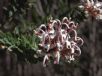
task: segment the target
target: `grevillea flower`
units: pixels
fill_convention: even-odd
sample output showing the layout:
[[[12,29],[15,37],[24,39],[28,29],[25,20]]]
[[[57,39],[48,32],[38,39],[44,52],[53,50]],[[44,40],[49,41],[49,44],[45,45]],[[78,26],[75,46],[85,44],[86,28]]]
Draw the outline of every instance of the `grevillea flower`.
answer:
[[[79,37],[78,36],[76,30],[78,26],[78,24],[73,21],[70,21],[72,20],[67,18],[67,17],[64,17],[61,22],[59,19],[51,20],[53,19],[49,20],[50,21],[46,24],[43,24],[35,30],[34,31],[36,35],[40,38],[40,42],[38,46],[39,48],[38,53],[40,50],[40,54],[44,54],[43,64],[45,67],[47,63],[52,59],[54,64],[59,64],[59,63],[61,60],[62,59],[68,62],[73,61],[76,59],[74,58],[80,56],[81,52],[80,46],[83,45],[83,40]]]
[[[81,7],[84,8],[86,15],[90,15],[95,18],[98,19],[102,19],[102,3],[97,0],[96,1],[92,0],[83,0],[83,5],[79,7]]]

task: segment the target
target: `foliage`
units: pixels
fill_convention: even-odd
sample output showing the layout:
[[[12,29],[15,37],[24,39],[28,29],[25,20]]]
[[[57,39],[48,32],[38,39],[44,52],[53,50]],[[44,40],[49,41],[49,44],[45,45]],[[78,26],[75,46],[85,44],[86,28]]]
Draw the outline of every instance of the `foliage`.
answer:
[[[30,62],[35,62],[37,61],[33,59],[35,59],[38,58],[33,56],[35,55],[38,53],[36,51],[38,47],[37,46],[37,45],[39,41],[37,38],[37,36],[36,38],[34,34],[26,34],[28,33],[24,34],[16,34],[9,32],[5,33],[1,32],[0,35],[0,44],[3,44],[0,46],[4,47],[3,46],[9,51],[17,54],[18,60],[22,61],[21,62],[25,61]]]
[[[52,0],[43,0],[45,1],[41,0],[21,0],[23,1],[19,0],[12,0],[8,2],[10,3],[5,6],[3,6],[4,15],[3,20],[3,22],[1,22],[2,26],[2,30],[4,30],[4,31],[8,29],[6,28],[5,27],[5,26],[9,28],[9,29],[13,28],[11,29],[14,30],[14,28],[20,24],[21,26],[22,20],[23,19],[30,22],[35,24],[36,26],[41,24],[42,23],[48,22],[47,21],[50,16],[51,16],[55,18],[61,19],[66,16],[69,18],[71,17],[72,19],[73,20],[79,23],[81,22],[79,21],[83,21],[86,17],[85,18],[85,13],[79,8],[77,7],[80,5],[71,3],[73,1],[67,0],[58,0],[60,1],[54,0],[56,1]]]

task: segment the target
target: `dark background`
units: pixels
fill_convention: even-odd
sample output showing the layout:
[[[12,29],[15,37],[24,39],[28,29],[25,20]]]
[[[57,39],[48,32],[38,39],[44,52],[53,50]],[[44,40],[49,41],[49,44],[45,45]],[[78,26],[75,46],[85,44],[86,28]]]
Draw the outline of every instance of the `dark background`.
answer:
[[[82,12],[81,14],[83,15],[78,14],[78,12],[72,10],[78,10],[73,7],[75,7],[80,4],[81,1],[77,0],[0,0],[0,31],[7,32],[14,32],[12,31],[16,28],[14,27],[21,27],[21,30],[25,31],[23,27],[25,22],[25,27],[29,28],[29,30],[32,25],[35,26],[31,29],[33,29],[43,23],[46,23],[48,18],[51,16],[55,18],[53,19],[57,18],[61,19],[66,16],[68,17],[72,16],[72,20],[74,20],[79,23],[80,26],[78,30],[78,35],[83,38],[84,42],[84,45],[80,48],[82,49],[82,53],[78,61],[71,63],[66,63],[58,65],[49,64],[49,66],[45,68],[45,67],[42,66],[42,62],[39,62],[35,64],[33,63],[18,63],[19,60],[17,59],[16,55],[8,52],[8,51],[0,49],[0,76],[102,76],[102,20],[97,20],[90,17],[86,19],[85,18],[85,17]]]

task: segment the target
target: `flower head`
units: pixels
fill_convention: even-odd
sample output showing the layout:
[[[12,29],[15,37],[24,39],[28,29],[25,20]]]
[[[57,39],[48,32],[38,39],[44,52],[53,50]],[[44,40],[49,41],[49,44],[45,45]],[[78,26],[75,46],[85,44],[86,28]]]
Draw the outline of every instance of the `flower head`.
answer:
[[[102,2],[100,2],[97,0],[98,1],[90,0],[84,0],[83,3],[84,4],[80,6],[80,8],[84,8],[86,15],[89,16],[89,15],[97,19],[102,19],[101,16],[102,18]]]
[[[76,56],[80,56],[81,52],[80,46],[83,45],[83,40],[79,37],[78,36],[76,30],[78,26],[78,24],[73,21],[70,20],[72,19],[68,19],[67,17],[64,17],[61,22],[59,19],[51,20],[46,24],[48,25],[43,24],[36,29],[38,30],[35,30],[35,34],[40,38],[40,42],[38,46],[39,46],[39,50],[41,50],[40,54],[44,53],[43,65],[46,66],[46,65],[51,59],[52,57],[53,59],[53,63],[56,64],[60,64],[58,63],[62,60],[60,59],[63,59],[68,62],[73,61],[74,61]]]

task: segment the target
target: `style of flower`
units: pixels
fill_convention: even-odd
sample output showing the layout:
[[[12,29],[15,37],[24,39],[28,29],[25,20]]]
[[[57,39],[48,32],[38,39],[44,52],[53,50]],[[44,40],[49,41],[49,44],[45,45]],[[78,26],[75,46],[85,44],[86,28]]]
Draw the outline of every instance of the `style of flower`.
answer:
[[[73,21],[70,20],[72,19],[69,19],[66,17],[65,16],[62,20],[61,22],[59,19],[52,20],[54,19],[48,20],[50,21],[46,24],[43,24],[37,28],[38,29],[34,30],[34,32],[40,39],[40,43],[38,45],[39,48],[38,53],[40,50],[40,54],[44,54],[43,64],[45,67],[47,63],[52,59],[54,64],[59,64],[59,63],[61,60],[62,59],[68,62],[73,61],[76,59],[74,58],[80,56],[81,52],[80,46],[83,45],[83,40],[79,37],[78,36],[76,30],[78,26],[78,24]]]
[[[84,0],[84,2],[82,6],[79,7],[84,8],[86,15],[89,16],[89,15],[97,19],[102,19],[102,3],[97,0],[96,1],[92,0]],[[86,1],[86,2],[85,3],[85,1]]]

